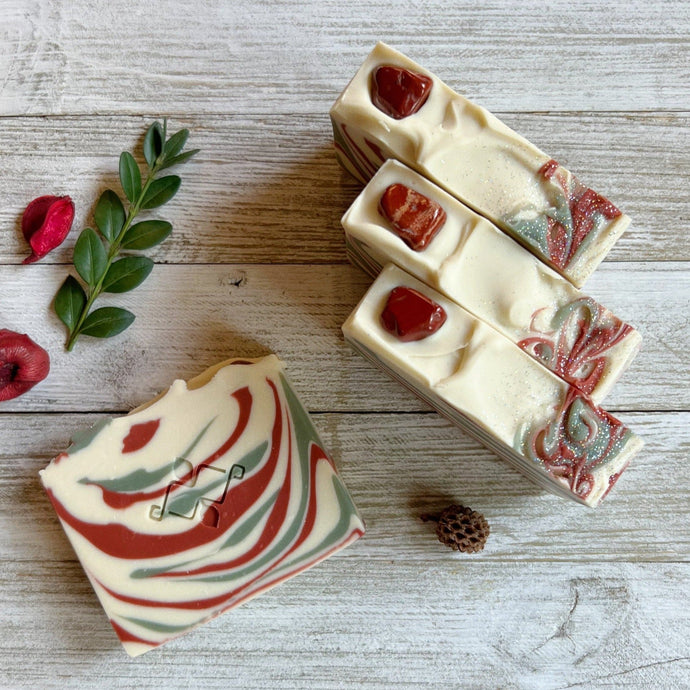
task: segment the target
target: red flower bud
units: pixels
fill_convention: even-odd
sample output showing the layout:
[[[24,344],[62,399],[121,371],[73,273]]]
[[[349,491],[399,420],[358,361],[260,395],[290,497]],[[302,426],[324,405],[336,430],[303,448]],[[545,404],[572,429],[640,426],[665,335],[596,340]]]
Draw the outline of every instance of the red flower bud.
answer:
[[[48,353],[25,334],[21,334],[5,329],[0,329],[0,401],[9,400],[22,394],[44,379],[49,374],[50,364]]]
[[[60,197],[52,196],[43,196],[34,200],[28,205],[23,214],[21,228],[26,241],[30,244],[33,253],[22,262],[25,264],[32,263],[40,259],[63,242],[71,229],[74,217],[74,205],[69,196]]]

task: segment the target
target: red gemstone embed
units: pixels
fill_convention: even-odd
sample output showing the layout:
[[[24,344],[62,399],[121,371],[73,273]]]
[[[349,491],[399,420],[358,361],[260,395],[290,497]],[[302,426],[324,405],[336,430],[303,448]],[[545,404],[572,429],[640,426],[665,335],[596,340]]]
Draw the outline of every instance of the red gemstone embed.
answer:
[[[444,210],[439,204],[418,192],[400,183],[396,183],[388,187],[383,194],[379,203],[379,209],[381,213],[392,225],[395,231],[408,246],[417,252],[423,250],[435,236],[444,224],[446,220],[446,214]]]
[[[438,304],[426,296],[415,290],[404,286],[398,286],[391,291],[381,316],[381,323],[386,330],[404,342],[421,340],[438,331],[445,322],[447,317],[445,310]]]
[[[384,113],[396,119],[403,119],[417,112],[425,103],[431,91],[433,81],[430,77],[403,68],[390,65],[384,65],[374,69],[371,97],[373,104]]]

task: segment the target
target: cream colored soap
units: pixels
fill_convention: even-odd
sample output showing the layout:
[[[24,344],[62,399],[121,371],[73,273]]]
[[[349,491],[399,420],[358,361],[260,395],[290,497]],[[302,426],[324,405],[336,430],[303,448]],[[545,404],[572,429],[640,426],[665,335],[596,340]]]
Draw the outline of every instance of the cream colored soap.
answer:
[[[495,223],[578,287],[584,283],[629,224],[629,219],[605,198],[583,185],[567,170],[486,110],[453,91],[437,77],[387,45],[379,42],[330,110],[337,154],[341,164],[361,181],[366,182],[386,159],[394,158],[413,168]],[[375,105],[372,99],[376,70],[384,65],[396,67],[432,80],[428,97],[417,111],[397,119]]]
[[[642,441],[619,421],[594,404],[590,399],[539,364],[508,339],[454,302],[392,264],[388,264],[344,324],[343,333],[356,350],[399,380],[434,407],[543,487],[593,507],[605,496],[642,445]],[[412,289],[431,300],[445,311],[446,320],[434,333],[418,340],[405,342],[384,326],[383,315],[392,291],[400,287]]]
[[[380,168],[342,218],[349,257],[355,263],[375,277],[385,263],[392,262],[447,296],[496,329],[553,372],[600,403],[640,349],[640,334],[590,297],[585,295],[491,223],[421,175],[395,160],[388,160]],[[381,200],[392,185],[401,185],[438,205],[445,214],[445,220],[424,249],[416,249],[407,242],[381,208]],[[407,222],[415,222],[414,214],[408,210]]]
[[[137,656],[248,600],[321,561],[358,539],[364,532],[363,523],[315,429],[285,375],[282,363],[274,355],[256,360],[228,360],[187,383],[176,380],[166,392],[126,416],[109,419],[74,437],[72,445],[41,472],[41,478],[65,531],[117,635],[130,655]]]

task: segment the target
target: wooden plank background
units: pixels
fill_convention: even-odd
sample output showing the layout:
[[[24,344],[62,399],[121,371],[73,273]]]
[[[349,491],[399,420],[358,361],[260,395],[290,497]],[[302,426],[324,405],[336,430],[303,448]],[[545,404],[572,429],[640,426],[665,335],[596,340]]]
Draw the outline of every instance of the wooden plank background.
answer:
[[[690,8],[685,1],[424,2],[305,0],[234,1],[0,0],[0,327],[27,332],[51,352],[50,378],[24,396],[0,405],[0,687],[471,688],[689,687],[690,683],[690,590],[688,516],[690,441],[690,232],[690,69]],[[368,286],[368,279],[346,263],[339,219],[359,189],[335,163],[330,144],[329,107],[377,40],[386,40],[489,109],[619,204],[634,222],[587,285],[587,291],[641,330],[644,348],[605,404],[644,438],[646,445],[605,503],[594,512],[543,493],[346,348],[338,328]],[[368,535],[343,553],[171,644],[131,662],[121,650],[40,486],[37,473],[67,442],[72,432],[112,413],[125,413],[171,383],[232,355],[256,356],[273,350],[281,356],[367,522]],[[145,126],[162,115],[191,131],[190,144],[203,152],[181,170],[183,188],[161,214],[175,224],[172,237],[152,253],[157,266],[143,287],[111,301],[133,309],[138,319],[124,335],[106,342],[82,338],[70,355],[63,350],[64,333],[49,304],[69,268],[73,244],[102,190],[116,184],[119,151],[134,149],[139,161]],[[77,207],[75,229],[63,246],[37,265],[20,265],[28,251],[19,229],[20,212],[32,198],[47,193],[71,195]],[[462,501],[485,514],[493,529],[485,551],[468,558],[445,549],[418,515]]]

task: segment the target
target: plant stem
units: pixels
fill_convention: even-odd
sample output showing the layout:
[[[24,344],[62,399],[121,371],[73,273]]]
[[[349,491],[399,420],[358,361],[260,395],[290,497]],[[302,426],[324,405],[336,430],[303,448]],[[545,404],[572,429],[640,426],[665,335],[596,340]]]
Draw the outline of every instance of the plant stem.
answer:
[[[81,328],[92,307],[93,303],[102,292],[103,282],[114,259],[119,253],[122,240],[133,221],[140,211],[140,207],[150,186],[159,170],[161,155],[150,169],[138,198],[131,204],[125,221],[122,228],[110,246],[107,256],[106,266],[100,278],[91,290],[75,326],[69,335],[66,345],[67,352],[72,350],[80,333]]]

